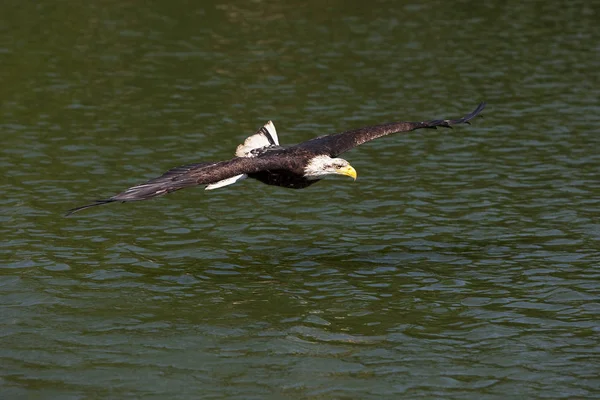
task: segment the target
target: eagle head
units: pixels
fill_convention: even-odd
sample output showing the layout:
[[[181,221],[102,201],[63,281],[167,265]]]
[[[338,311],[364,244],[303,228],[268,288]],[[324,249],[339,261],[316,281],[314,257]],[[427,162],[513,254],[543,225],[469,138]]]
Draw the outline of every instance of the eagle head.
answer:
[[[326,155],[319,155],[310,159],[304,169],[304,176],[309,179],[321,179],[327,175],[343,175],[351,177],[356,181],[357,175],[356,170],[351,166],[347,160],[339,158],[333,158]]]

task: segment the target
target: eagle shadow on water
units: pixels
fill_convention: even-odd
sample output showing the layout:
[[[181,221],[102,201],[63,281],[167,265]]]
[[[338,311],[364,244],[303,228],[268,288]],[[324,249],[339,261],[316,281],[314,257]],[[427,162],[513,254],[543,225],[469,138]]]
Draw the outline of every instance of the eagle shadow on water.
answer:
[[[275,127],[271,120],[236,148],[235,157],[225,161],[196,163],[173,168],[156,178],[130,188],[107,199],[97,200],[93,203],[71,209],[66,214],[67,216],[79,211],[92,207],[114,202],[124,202],[146,200],[192,186],[206,185],[205,190],[212,190],[233,184],[246,178],[252,178],[269,185],[298,189],[307,187],[317,182],[327,175],[343,175],[356,179],[357,173],[347,160],[337,157],[341,154],[366,142],[395,133],[406,132],[424,128],[434,129],[438,127],[450,128],[454,125],[468,123],[480,114],[487,104],[482,101],[474,111],[459,119],[449,119],[414,122],[401,121],[365,127],[340,133],[318,137],[293,146],[285,147],[280,146]]]

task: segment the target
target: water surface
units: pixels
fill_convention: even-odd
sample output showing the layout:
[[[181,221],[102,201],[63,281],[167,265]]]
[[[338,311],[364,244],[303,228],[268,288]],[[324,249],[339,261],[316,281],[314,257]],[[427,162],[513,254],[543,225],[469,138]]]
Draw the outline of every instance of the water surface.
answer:
[[[585,2],[503,5],[432,2],[401,2],[204,2],[202,6],[176,1],[146,3],[8,2],[0,6],[1,180],[0,319],[0,390],[5,398],[87,398],[91,397],[206,398],[600,398],[599,373],[600,154],[597,9]],[[295,143],[320,135],[393,120],[457,117],[472,110],[481,99],[489,103],[482,119],[450,131],[421,131],[376,141],[344,155],[358,171],[359,180],[331,179],[297,192],[248,181],[212,192],[191,188],[154,201],[99,207],[65,219],[64,211],[93,199],[107,197],[179,164],[229,158],[242,140],[270,118],[275,122],[282,143]]]

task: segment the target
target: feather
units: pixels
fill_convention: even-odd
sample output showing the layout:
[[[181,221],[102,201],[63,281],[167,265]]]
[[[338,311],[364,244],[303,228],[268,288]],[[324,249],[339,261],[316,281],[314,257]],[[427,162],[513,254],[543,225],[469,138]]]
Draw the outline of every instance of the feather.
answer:
[[[119,201],[123,202],[144,200],[164,195],[174,191],[198,185],[206,185],[206,191],[233,184],[248,177],[270,185],[299,189],[307,187],[320,180],[324,175],[335,174],[347,175],[356,178],[356,172],[347,161],[336,156],[366,142],[391,134],[425,128],[434,129],[438,127],[450,128],[454,125],[467,124],[482,112],[486,104],[482,101],[474,111],[459,119],[448,119],[417,122],[396,122],[366,127],[327,136],[323,136],[286,148],[279,146],[279,140],[273,123],[269,121],[254,134],[237,147],[235,158],[226,161],[195,163],[174,168],[157,177],[139,185],[134,186],[112,197],[69,210],[66,216],[88,208]]]

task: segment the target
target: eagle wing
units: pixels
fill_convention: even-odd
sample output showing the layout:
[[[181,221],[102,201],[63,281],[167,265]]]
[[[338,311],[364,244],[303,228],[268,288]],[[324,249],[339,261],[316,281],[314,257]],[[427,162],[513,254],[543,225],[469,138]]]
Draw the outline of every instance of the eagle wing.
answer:
[[[129,188],[122,192],[107,199],[97,200],[93,203],[71,209],[67,212],[66,216],[88,208],[113,202],[124,202],[145,200],[164,195],[181,189],[204,184],[208,185],[242,174],[254,173],[263,170],[280,168],[279,161],[276,157],[261,157],[255,158],[237,157],[227,161],[215,162],[207,162],[185,165],[171,169],[160,176],[138,185]]]
[[[457,119],[434,120],[419,122],[395,122],[379,125],[365,127],[332,135],[322,136],[302,143],[296,146],[314,152],[324,154],[335,157],[357,146],[380,137],[396,133],[412,131],[417,129],[426,128],[434,129],[438,127],[443,127],[450,128],[454,125],[465,123],[469,124],[472,119],[479,115],[486,105],[486,102],[481,102],[474,111],[461,118]]]

